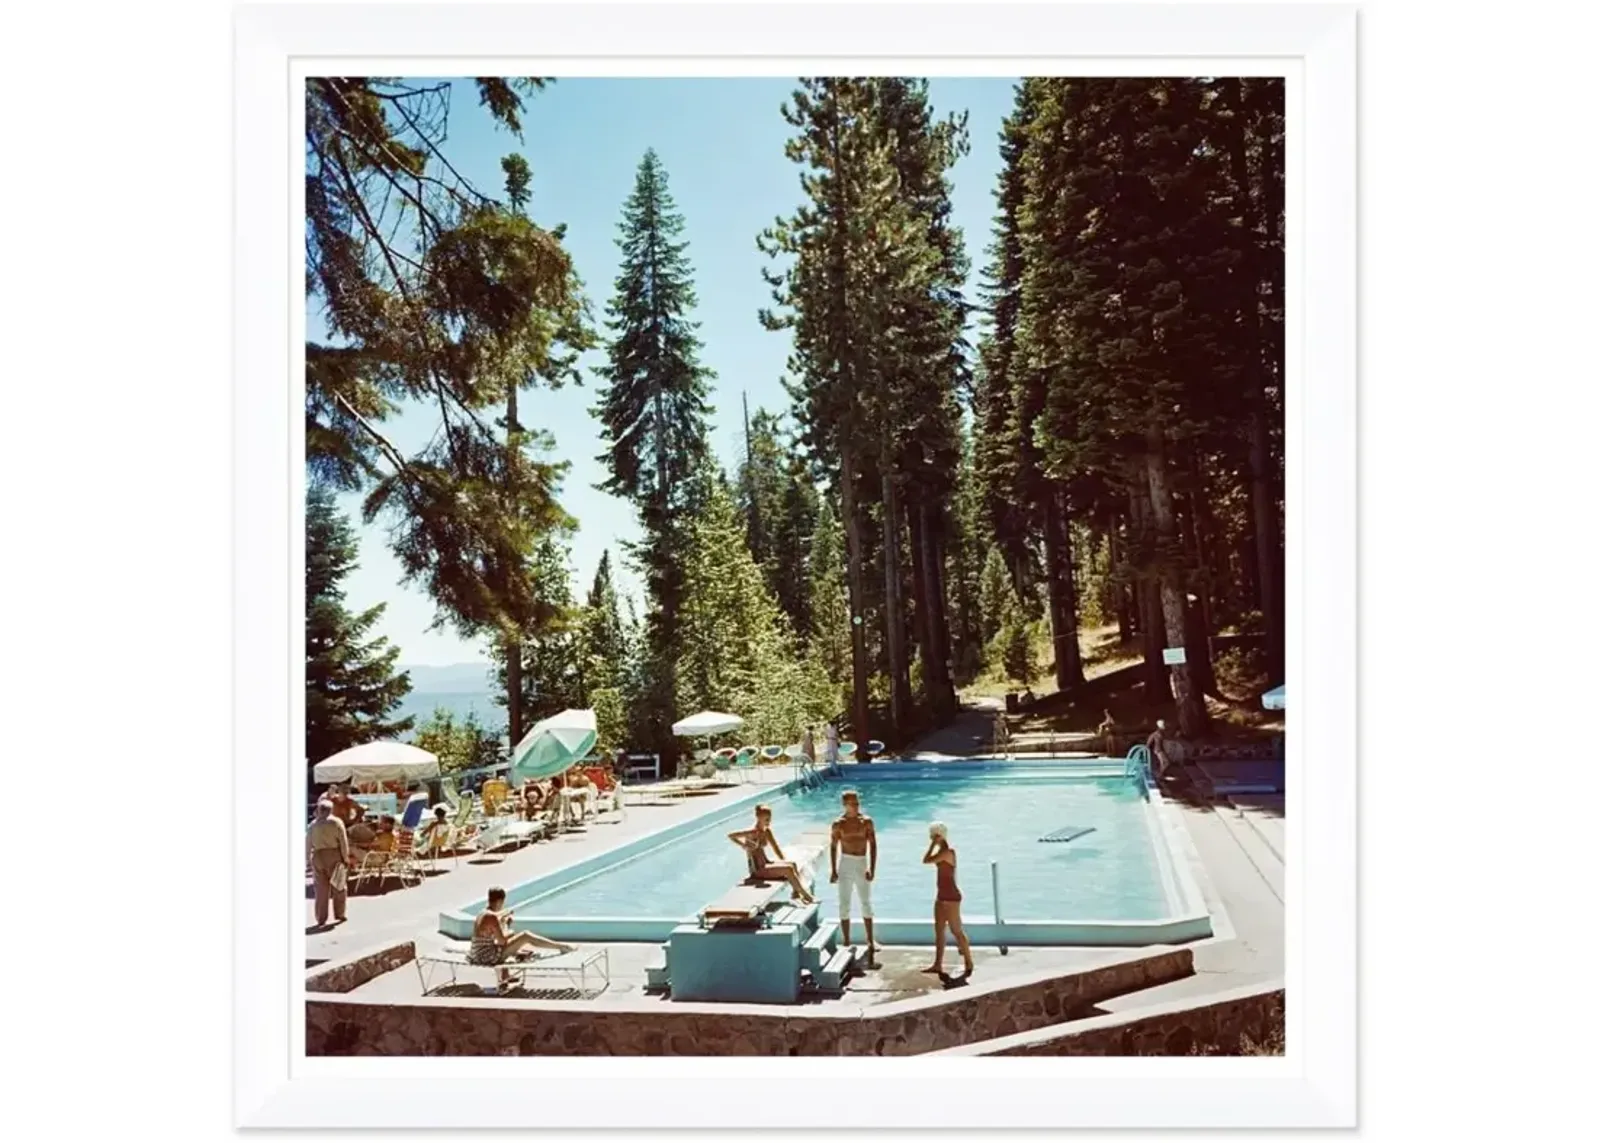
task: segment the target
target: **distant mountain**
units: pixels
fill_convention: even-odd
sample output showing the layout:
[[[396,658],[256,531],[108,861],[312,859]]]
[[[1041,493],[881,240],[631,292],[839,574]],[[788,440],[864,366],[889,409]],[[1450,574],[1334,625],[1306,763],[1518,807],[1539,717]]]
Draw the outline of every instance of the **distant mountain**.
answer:
[[[471,713],[475,713],[480,723],[491,728],[504,726],[505,710],[493,702],[492,681],[487,664],[473,664],[400,666],[411,675],[412,690],[402,701],[397,712],[400,716],[413,715],[418,726],[430,719],[437,709],[446,709],[459,720]]]
[[[490,666],[485,663],[464,663],[451,665],[400,665],[399,669],[409,673],[414,692],[446,693],[471,693],[486,692],[490,684]]]

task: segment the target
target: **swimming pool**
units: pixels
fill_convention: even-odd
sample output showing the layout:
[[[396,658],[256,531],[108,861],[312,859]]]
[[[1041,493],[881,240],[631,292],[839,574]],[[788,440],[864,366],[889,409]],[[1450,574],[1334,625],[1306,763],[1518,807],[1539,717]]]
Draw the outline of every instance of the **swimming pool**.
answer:
[[[517,924],[563,940],[658,940],[744,877],[746,857],[725,835],[749,824],[757,799],[772,806],[778,841],[788,849],[809,833],[823,835],[839,812],[841,791],[853,787],[878,828],[879,859],[873,894],[880,941],[912,940],[930,922],[934,872],[921,863],[929,821],[944,821],[958,854],[964,918],[975,942],[1045,944],[1068,943],[1144,944],[1209,935],[1209,920],[1180,858],[1175,856],[1160,798],[1121,774],[1121,760],[1098,759],[1090,763],[883,763],[847,768],[845,779],[753,794],[741,804],[508,890]],[[815,868],[823,918],[838,919],[838,901],[825,853]],[[1093,830],[1069,843],[1043,843],[1038,839],[1068,826]],[[446,933],[468,926],[479,905],[440,918]]]
[[[931,911],[934,873],[920,862],[927,845],[929,821],[944,820],[956,849],[964,913],[974,917],[995,915],[990,860],[997,861],[1005,917],[1018,921],[1070,917],[1116,920],[1153,920],[1169,912],[1140,792],[1126,779],[1062,778],[1036,774],[858,782],[864,812],[873,818],[879,839],[879,862],[873,890],[875,912],[881,917],[912,918]],[[752,812],[746,809],[730,820],[724,819],[564,887],[532,893],[511,907],[532,918],[652,915],[687,919],[745,876],[745,853],[725,838],[728,830],[745,828]],[[774,834],[792,848],[803,833],[825,833],[840,811],[841,781],[771,797]],[[827,856],[820,859],[816,889],[826,918],[837,919],[837,893],[827,885]],[[1095,830],[1069,843],[1040,843],[1039,837],[1068,825]]]

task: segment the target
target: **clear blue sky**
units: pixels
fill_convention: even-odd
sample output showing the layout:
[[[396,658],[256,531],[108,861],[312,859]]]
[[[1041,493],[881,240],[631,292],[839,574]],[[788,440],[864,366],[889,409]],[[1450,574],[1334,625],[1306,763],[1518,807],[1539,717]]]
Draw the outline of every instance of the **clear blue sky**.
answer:
[[[525,155],[533,171],[532,216],[544,226],[567,223],[566,245],[574,258],[599,322],[618,270],[617,224],[644,150],[654,146],[668,172],[670,190],[684,219],[697,292],[703,363],[714,371],[712,446],[730,471],[738,457],[743,392],[752,408],[787,409],[782,383],[789,346],[787,335],[763,330],[756,313],[770,298],[759,271],[771,262],[755,248],[756,234],[800,203],[799,168],[782,154],[789,129],[778,110],[796,86],[792,79],[659,79],[563,79],[530,100],[523,118],[523,141],[493,126],[470,83],[455,84],[446,154],[459,171],[490,194],[504,188],[499,159],[515,149]],[[580,524],[571,546],[575,583],[585,591],[603,551],[611,548],[623,588],[642,604],[636,578],[622,565],[619,541],[638,537],[630,505],[594,489],[601,479],[599,426],[589,413],[598,396],[592,373],[582,388],[526,391],[519,411],[524,422],[548,430],[557,441],[556,455],[572,463],[560,499]],[[353,609],[388,604],[378,630],[401,648],[401,663],[441,665],[481,661],[484,649],[444,628],[429,631],[436,609],[422,590],[402,584],[399,565],[388,549],[384,522],[360,526],[358,495],[341,501],[360,530],[360,567],[347,579],[347,604]],[[1000,123],[1011,107],[1014,79],[932,78],[930,91],[936,113],[968,111],[972,150],[953,170],[954,222],[962,228],[976,279],[991,226]],[[419,448],[437,428],[437,413],[419,405],[387,424],[401,448]],[[592,369],[604,360],[598,351],[583,362]],[[309,319],[313,337],[320,328],[314,307]]]

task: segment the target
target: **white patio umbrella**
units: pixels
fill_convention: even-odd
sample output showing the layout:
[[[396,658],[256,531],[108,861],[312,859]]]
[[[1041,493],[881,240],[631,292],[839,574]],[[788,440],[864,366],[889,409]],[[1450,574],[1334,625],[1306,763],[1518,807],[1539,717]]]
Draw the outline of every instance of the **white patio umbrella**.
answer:
[[[509,778],[515,786],[529,780],[540,780],[553,777],[564,772],[588,754],[598,737],[595,711],[589,709],[569,709],[540,721],[525,735],[512,752]]]
[[[739,716],[723,712],[711,711],[702,711],[678,721],[672,727],[674,735],[687,738],[708,738],[713,735],[735,731],[744,726],[744,720]]]
[[[394,741],[379,741],[348,748],[316,764],[312,771],[315,783],[409,781],[438,777],[439,772],[438,760],[432,753],[410,744]]]
[[[1261,700],[1264,709],[1273,710],[1285,710],[1285,697],[1286,683],[1268,691],[1263,694]]]
[[[743,727],[744,721],[740,716],[716,711],[703,711],[678,721],[671,726],[674,735],[682,737],[703,737],[735,731]]]

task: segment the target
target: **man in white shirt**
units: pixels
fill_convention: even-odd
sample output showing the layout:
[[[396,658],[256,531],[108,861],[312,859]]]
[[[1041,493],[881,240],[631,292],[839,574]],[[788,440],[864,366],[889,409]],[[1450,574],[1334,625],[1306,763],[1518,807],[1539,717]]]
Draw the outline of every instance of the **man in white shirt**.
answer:
[[[343,822],[334,816],[334,805],[329,799],[318,801],[315,819],[307,830],[307,853],[313,876],[316,924],[321,927],[328,923],[330,897],[336,924],[345,922],[347,868],[350,861],[350,851],[346,828]]]

